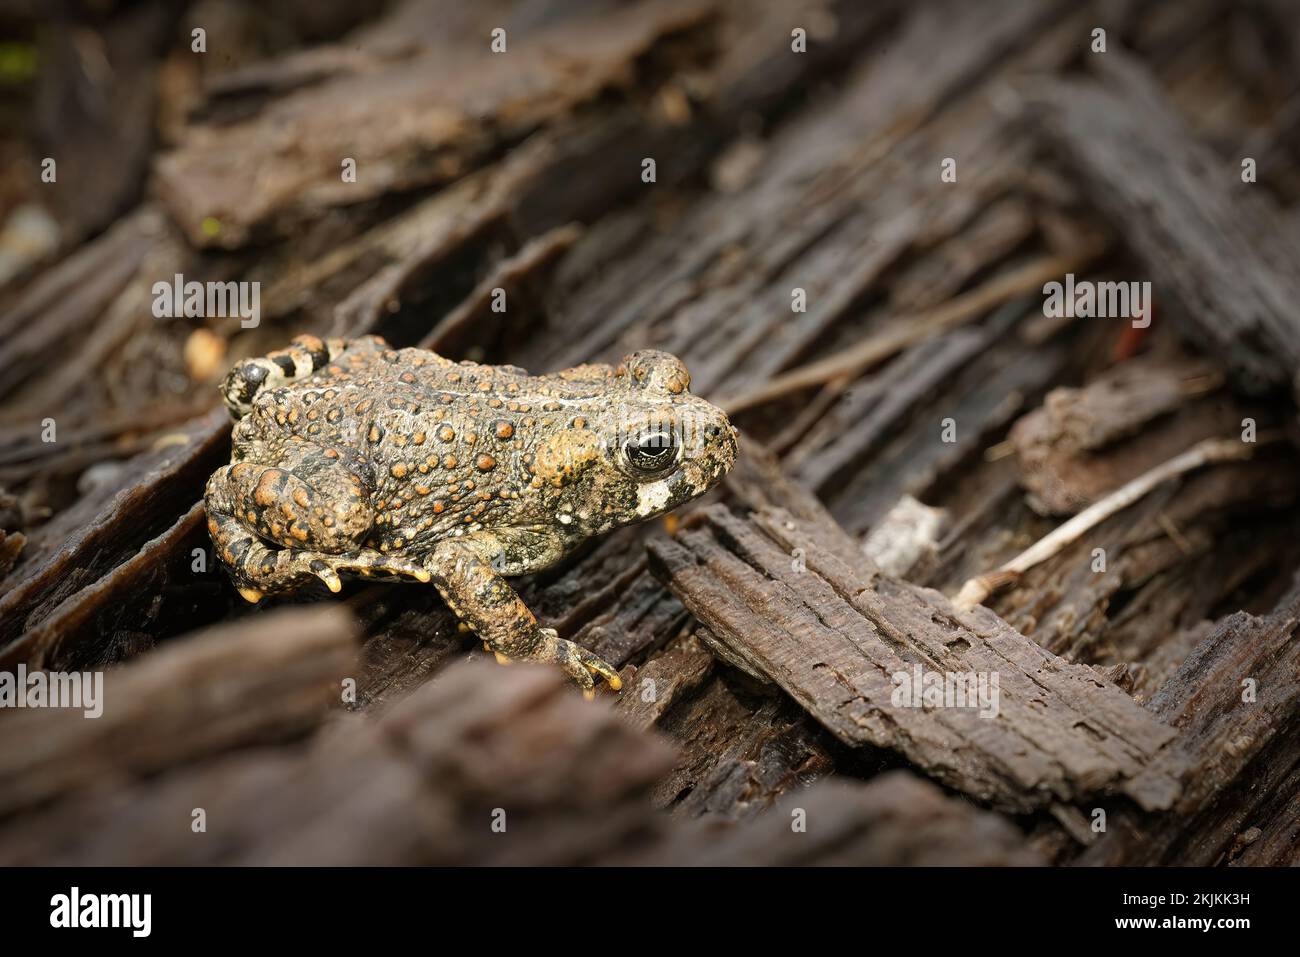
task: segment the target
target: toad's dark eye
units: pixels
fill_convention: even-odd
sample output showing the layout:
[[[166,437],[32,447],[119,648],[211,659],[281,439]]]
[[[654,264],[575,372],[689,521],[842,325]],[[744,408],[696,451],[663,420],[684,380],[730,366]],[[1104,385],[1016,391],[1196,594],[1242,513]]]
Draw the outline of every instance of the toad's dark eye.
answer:
[[[649,476],[660,475],[672,469],[676,465],[680,451],[680,445],[677,437],[672,431],[663,429],[651,429],[643,432],[627,441],[623,447],[624,454],[629,465],[638,474]]]

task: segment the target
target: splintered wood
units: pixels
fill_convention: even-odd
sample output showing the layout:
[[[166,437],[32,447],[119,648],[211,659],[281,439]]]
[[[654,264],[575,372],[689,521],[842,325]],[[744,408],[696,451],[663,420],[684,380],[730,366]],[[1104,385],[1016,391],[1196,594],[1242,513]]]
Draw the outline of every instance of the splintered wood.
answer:
[[[901,771],[872,782],[817,790],[800,801],[800,812],[818,821],[817,840],[801,840],[784,808],[762,818],[761,828],[704,826],[662,815],[647,799],[649,787],[673,766],[672,748],[633,729],[605,705],[590,705],[571,693],[557,673],[528,664],[507,670],[480,662],[458,665],[370,722],[333,722],[309,750],[251,749],[202,763],[193,763],[211,744],[257,740],[258,723],[206,733],[203,746],[176,738],[179,753],[146,758],[127,745],[103,749],[76,779],[85,792],[16,820],[0,805],[0,864],[51,864],[106,860],[136,864],[535,864],[720,863],[1023,864],[1039,862],[1013,827],[996,816],[945,796],[934,786]],[[53,741],[43,769],[20,794],[27,801],[45,796],[61,775],[78,774],[78,752],[106,739],[85,732]],[[211,658],[223,644],[215,634],[198,640],[204,651],[179,646],[168,662],[130,679],[152,685],[171,670]],[[141,733],[150,713],[143,697],[139,706],[114,723],[109,739]],[[220,826],[220,840],[197,840],[187,825],[196,806]],[[326,626],[332,613],[313,612],[292,627]],[[173,768],[158,780],[128,780],[163,764]],[[303,663],[306,647],[298,643],[278,656]],[[19,767],[0,768],[0,783],[14,784]],[[333,628],[315,643],[332,644],[346,632]],[[109,793],[94,793],[95,780],[115,782]],[[313,667],[325,675],[338,661],[325,658]]]
[[[659,42],[698,30],[712,12],[706,0],[676,0],[653,7],[633,6],[530,31],[515,30],[510,58],[434,43],[402,58],[374,54],[358,73],[346,68],[277,99],[248,122],[193,127],[181,148],[160,160],[157,180],[162,195],[194,244],[235,247],[247,242],[255,230],[276,218],[280,229],[329,206],[358,202],[384,192],[450,181],[482,162],[489,153],[577,110],[608,88],[636,82],[629,65],[650,56]],[[341,174],[341,157],[350,157],[362,172],[350,179]],[[257,197],[249,197],[246,170],[258,169]],[[464,23],[489,35],[488,20],[481,25]]]
[[[136,863],[352,864],[371,863],[583,863],[596,852],[622,845],[656,813],[641,795],[671,764],[671,751],[662,743],[637,734],[605,709],[568,694],[560,675],[525,665],[508,671],[481,661],[449,670],[442,680],[426,685],[374,721],[334,721],[310,749],[247,749],[216,760],[175,767],[161,779],[121,784],[110,793],[75,798],[10,826],[0,837],[0,860],[11,863],[111,860]],[[221,840],[195,840],[187,824],[196,806],[221,825]],[[126,749],[116,749],[101,756],[99,767],[108,775],[137,770]],[[492,828],[493,808],[507,809],[497,828]],[[501,832],[521,839],[499,841]]]
[[[1144,272],[1178,308],[1184,335],[1226,362],[1245,387],[1258,391],[1268,386],[1294,388],[1296,370],[1300,368],[1300,323],[1293,305],[1300,299],[1300,277],[1294,267],[1300,256],[1300,241],[1271,201],[1242,179],[1240,164],[1223,176],[1215,171],[1229,165],[1189,133],[1152,80],[1133,60],[1119,51],[1095,58],[1104,83],[1050,85],[1032,95],[1043,128],[1062,148],[1062,159],[1078,172],[1085,195],[1116,223],[1142,263]]]
[[[1046,804],[1120,791],[1148,810],[1168,808],[1180,792],[1178,772],[1150,767],[1177,734],[1090,668],[1056,658],[982,608],[960,612],[938,593],[889,579],[862,562],[848,565],[821,541],[841,534],[833,527],[808,525],[779,510],[763,510],[746,521],[719,506],[709,509],[673,542],[653,542],[650,548],[657,570],[691,612],[750,666],[771,678],[846,744],[893,748],[951,787],[1008,810],[1025,811]],[[968,702],[922,701],[923,687],[912,687],[922,672],[986,683]]]
[[[323,721],[337,697],[339,682],[354,658],[357,627],[351,616],[336,606],[272,613],[247,624],[218,626],[208,633],[163,649],[128,668],[98,675],[102,685],[96,718],[86,721],[81,711],[32,711],[8,717],[0,726],[0,819],[58,796],[98,789],[125,776],[144,776],[235,747],[293,739]]]
[[[1126,811],[1107,835],[1085,854],[1083,862],[1098,864],[1167,864],[1176,862],[1209,866],[1243,850],[1232,841],[1241,821],[1294,814],[1285,807],[1294,795],[1294,773],[1300,753],[1295,724],[1300,702],[1300,644],[1300,581],[1300,576],[1271,612],[1261,616],[1238,612],[1223,618],[1149,703],[1151,712],[1178,729],[1184,749],[1193,758],[1196,773],[1190,776],[1168,819],[1157,819]],[[1278,865],[1288,862],[1290,852],[1276,843],[1259,854],[1256,863]]]
[[[1004,820],[950,797],[908,772],[894,771],[880,775],[863,787],[837,781],[814,786],[808,793],[788,796],[777,809],[746,827],[719,831],[702,826],[684,827],[653,849],[621,859],[617,863],[663,865],[687,863],[708,866],[766,865],[787,867],[814,864],[836,866],[1031,866],[1043,863],[1041,857],[1026,846],[1021,835]],[[818,821],[815,835],[791,826],[799,818]]]

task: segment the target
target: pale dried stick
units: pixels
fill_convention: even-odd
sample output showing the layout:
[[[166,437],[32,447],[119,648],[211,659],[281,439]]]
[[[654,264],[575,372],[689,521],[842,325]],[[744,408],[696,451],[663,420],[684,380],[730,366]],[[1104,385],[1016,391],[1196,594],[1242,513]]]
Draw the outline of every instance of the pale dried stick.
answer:
[[[995,307],[1015,297],[1039,290],[1044,283],[1083,266],[1097,254],[1098,248],[1092,247],[1078,253],[1041,257],[928,311],[912,317],[898,319],[889,327],[834,356],[792,370],[749,392],[717,400],[717,404],[731,414],[845,377],[851,379],[900,351],[935,334],[979,318]]]
[[[1206,465],[1249,458],[1257,447],[1281,439],[1280,435],[1260,436],[1257,443],[1217,438],[1203,440],[1184,452],[1144,473],[1082,511],[996,570],[966,580],[953,602],[960,610],[980,604],[1034,566],[1054,556],[1093,527],[1142,498],[1164,482]]]

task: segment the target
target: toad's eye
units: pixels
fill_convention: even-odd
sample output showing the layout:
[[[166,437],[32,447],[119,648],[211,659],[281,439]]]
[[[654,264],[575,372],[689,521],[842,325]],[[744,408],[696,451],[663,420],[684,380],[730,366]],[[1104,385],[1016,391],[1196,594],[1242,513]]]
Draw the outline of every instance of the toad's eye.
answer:
[[[637,474],[649,477],[662,475],[676,466],[680,452],[680,445],[677,437],[673,431],[657,428],[644,431],[627,441],[622,448],[630,468]]]

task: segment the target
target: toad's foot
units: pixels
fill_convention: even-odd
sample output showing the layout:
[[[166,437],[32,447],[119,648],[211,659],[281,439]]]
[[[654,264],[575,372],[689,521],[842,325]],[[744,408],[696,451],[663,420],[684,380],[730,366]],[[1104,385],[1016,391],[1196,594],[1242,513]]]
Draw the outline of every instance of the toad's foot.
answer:
[[[468,538],[442,541],[423,564],[433,572],[433,582],[451,609],[501,661],[530,660],[557,664],[583,689],[585,697],[594,698],[596,679],[603,679],[616,691],[623,685],[616,671],[600,658],[571,642],[560,638],[555,630],[540,626],[531,611],[493,566],[492,557],[502,551],[497,540],[482,541]]]
[[[269,547],[260,541],[250,540],[239,550],[237,563],[233,567],[238,592],[247,600],[256,603],[268,593],[287,591],[315,578],[324,583],[331,592],[341,592],[343,575],[364,580],[389,580],[431,582],[432,575],[418,562],[388,555],[369,549],[362,549],[342,555],[299,549]]]
[[[621,690],[622,682],[616,670],[601,658],[571,641],[560,638],[555,630],[550,628],[539,628],[540,641],[530,657],[536,660],[555,663],[561,667],[583,690],[584,697],[591,701],[595,696],[595,679],[604,679],[615,692]]]
[[[333,593],[341,589],[340,573],[359,578],[375,580],[415,580],[422,583],[430,583],[432,574],[419,561],[384,554],[370,549],[363,549],[348,554],[336,555],[301,553],[298,561],[305,562],[311,573],[324,582]]]
[[[540,639],[536,651],[529,655],[529,659],[560,665],[571,678],[582,687],[585,697],[591,701],[595,695],[594,679],[604,679],[615,692],[621,690],[622,682],[616,671],[602,659],[573,642],[559,638],[555,629],[539,628]],[[498,664],[505,666],[513,664],[514,659],[494,649],[485,641],[484,650],[493,653]]]

